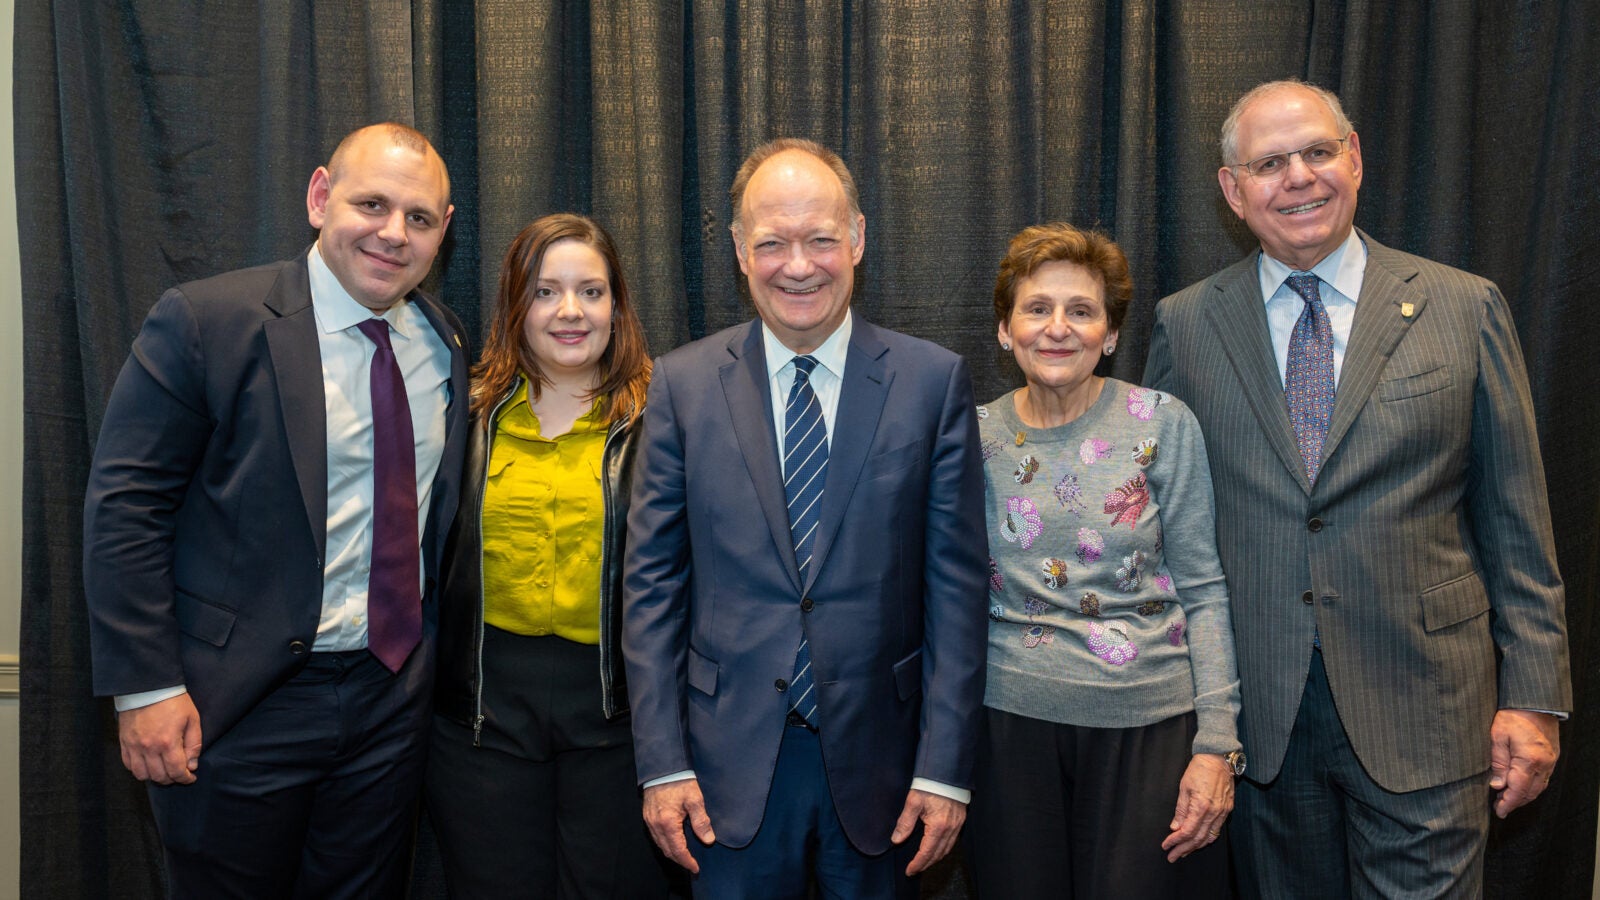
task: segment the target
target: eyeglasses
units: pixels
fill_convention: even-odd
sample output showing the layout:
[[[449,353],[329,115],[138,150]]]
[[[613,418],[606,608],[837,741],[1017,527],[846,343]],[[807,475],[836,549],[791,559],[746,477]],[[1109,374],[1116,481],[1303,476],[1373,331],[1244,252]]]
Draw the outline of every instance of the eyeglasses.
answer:
[[[1235,164],[1231,167],[1243,168],[1256,180],[1266,182],[1280,180],[1289,169],[1291,156],[1299,155],[1307,167],[1318,170],[1328,167],[1344,154],[1349,137],[1339,139],[1323,140],[1291,152],[1266,155],[1244,163]]]

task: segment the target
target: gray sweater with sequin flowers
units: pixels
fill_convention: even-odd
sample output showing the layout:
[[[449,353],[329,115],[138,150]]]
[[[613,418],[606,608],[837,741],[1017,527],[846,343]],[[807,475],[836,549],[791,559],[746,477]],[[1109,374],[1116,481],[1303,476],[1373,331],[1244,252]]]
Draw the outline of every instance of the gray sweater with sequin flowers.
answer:
[[[1194,710],[1199,724],[1192,752],[1225,753],[1240,746],[1235,726],[1240,702],[1226,585],[1216,547],[1212,485],[1200,427],[1188,408],[1171,396],[1108,378],[1096,403],[1077,420],[1051,429],[1028,429],[1016,415],[1013,392],[979,408],[991,553],[989,650],[985,704],[991,708],[1056,723],[1115,729],[1148,725]]]

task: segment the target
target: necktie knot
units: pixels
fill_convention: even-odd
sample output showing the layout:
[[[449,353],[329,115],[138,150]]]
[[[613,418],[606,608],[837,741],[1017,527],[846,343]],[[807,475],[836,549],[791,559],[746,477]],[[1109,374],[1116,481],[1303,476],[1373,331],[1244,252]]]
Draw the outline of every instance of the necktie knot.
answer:
[[[381,350],[392,351],[390,329],[387,320],[380,318],[370,318],[359,323],[356,327]]]
[[[1311,273],[1293,273],[1286,278],[1287,285],[1308,304],[1320,304],[1321,300],[1318,285],[1318,277]]]
[[[795,356],[793,361],[796,371],[796,378],[797,382],[803,382],[807,381],[818,364],[818,360],[815,357],[808,355]]]

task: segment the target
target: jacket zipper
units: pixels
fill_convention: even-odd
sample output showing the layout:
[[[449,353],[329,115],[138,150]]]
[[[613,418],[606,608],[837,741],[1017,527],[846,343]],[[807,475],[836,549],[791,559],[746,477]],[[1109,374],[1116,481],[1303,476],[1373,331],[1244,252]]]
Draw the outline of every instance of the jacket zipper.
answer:
[[[492,454],[495,423],[501,410],[520,386],[522,378],[518,376],[511,386],[511,390],[498,401],[490,412],[484,424],[485,429],[483,467],[483,476],[480,480],[476,527],[478,552],[478,604],[476,609],[475,672],[473,732],[472,747],[477,748],[481,746],[481,733],[485,718],[482,711],[483,683],[484,679],[483,648],[485,631],[483,586],[484,580],[482,557],[482,518],[487,487],[487,471]]]
[[[615,551],[613,533],[612,467],[609,462],[615,442],[626,426],[618,419],[609,429],[602,451],[601,477],[603,505],[601,569],[599,616],[600,622],[600,678],[602,685],[602,713],[608,719],[613,713],[613,682],[611,664],[609,634],[618,626],[610,620],[612,604],[609,564]]]

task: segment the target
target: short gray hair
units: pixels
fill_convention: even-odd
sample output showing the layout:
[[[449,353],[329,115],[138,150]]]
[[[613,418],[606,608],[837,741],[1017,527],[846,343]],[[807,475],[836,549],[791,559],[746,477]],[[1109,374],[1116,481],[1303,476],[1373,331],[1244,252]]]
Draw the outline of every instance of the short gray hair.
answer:
[[[763,144],[750,153],[739,168],[730,189],[730,198],[732,206],[731,228],[737,238],[743,241],[742,203],[747,186],[756,170],[772,157],[788,151],[802,152],[823,162],[840,180],[847,198],[849,210],[848,231],[853,245],[861,241],[857,223],[862,214],[857,186],[851,172],[838,154],[818,142],[801,138],[778,138]]]
[[[1226,166],[1238,165],[1246,160],[1239,160],[1237,138],[1240,119],[1245,109],[1253,102],[1268,94],[1290,88],[1302,88],[1310,91],[1319,97],[1333,114],[1341,138],[1346,137],[1355,129],[1343,110],[1339,99],[1334,93],[1318,86],[1295,79],[1284,79],[1262,83],[1244,94],[1233,105],[1221,128],[1220,149],[1222,163]]]

